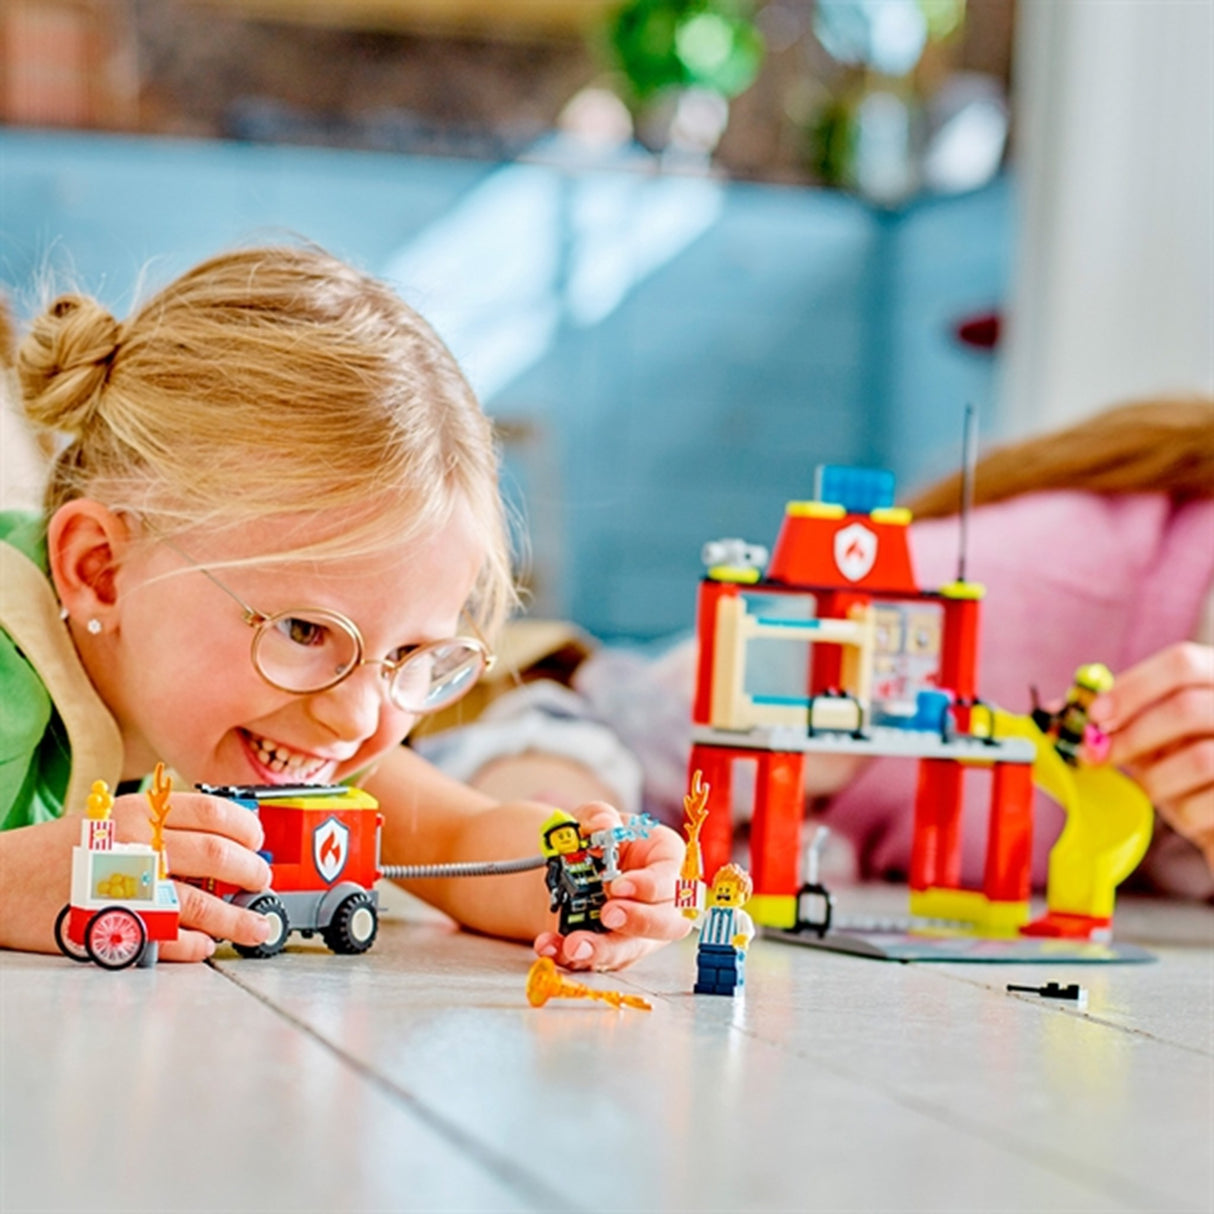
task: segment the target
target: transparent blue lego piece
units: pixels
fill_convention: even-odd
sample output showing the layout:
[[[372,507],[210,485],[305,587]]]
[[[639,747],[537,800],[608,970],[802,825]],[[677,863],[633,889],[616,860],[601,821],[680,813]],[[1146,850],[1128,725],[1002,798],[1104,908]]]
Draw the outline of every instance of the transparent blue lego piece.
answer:
[[[818,501],[842,505],[847,513],[867,514],[875,509],[891,507],[894,503],[895,478],[891,471],[839,465],[819,465],[815,473],[815,496]]]

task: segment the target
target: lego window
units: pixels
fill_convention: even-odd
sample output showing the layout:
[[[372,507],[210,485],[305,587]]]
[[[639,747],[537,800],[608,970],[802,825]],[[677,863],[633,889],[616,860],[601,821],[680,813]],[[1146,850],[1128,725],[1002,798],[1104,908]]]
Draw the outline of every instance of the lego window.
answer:
[[[811,635],[798,627],[816,618],[816,599],[810,595],[789,595],[756,593],[743,595],[748,613],[760,626],[775,629],[777,635],[761,635],[748,640],[745,657],[746,665],[743,689],[748,696],[781,702],[803,703],[806,699],[813,653]]]
[[[943,610],[938,603],[897,602],[881,604],[876,611],[876,640],[873,665],[872,704],[874,722],[894,724],[915,715],[917,692],[938,687]]]
[[[149,851],[140,853],[124,853],[120,852],[92,853],[92,870],[91,897],[98,900],[125,901],[153,901],[155,896],[157,866],[159,857],[157,853]]]

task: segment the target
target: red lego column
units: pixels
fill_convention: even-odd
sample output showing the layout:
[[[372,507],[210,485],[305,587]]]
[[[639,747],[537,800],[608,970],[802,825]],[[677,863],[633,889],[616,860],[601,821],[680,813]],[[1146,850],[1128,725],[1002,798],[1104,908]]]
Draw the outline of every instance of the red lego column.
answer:
[[[755,788],[755,805],[750,838],[751,871],[756,896],[791,896],[794,900],[799,888],[801,826],[805,799],[803,779],[804,752],[759,751],[755,753],[758,763]]]
[[[722,597],[735,596],[740,593],[741,587],[736,583],[721,582],[705,579],[700,582],[698,597],[697,620],[698,656],[695,692],[692,717],[694,723],[704,725],[710,723],[713,681],[717,604]]]
[[[958,762],[940,759],[922,759],[920,763],[915,805],[909,886],[913,892],[935,888],[960,889],[961,841],[960,833],[964,770]]]
[[[1032,767],[1025,763],[995,763],[993,769],[987,853],[983,889],[988,901],[1026,902],[1030,895],[1030,882],[1033,798]]]
[[[944,609],[943,633],[940,674],[940,687],[953,692],[958,700],[964,703],[977,697],[977,660],[980,632],[981,598],[946,597],[942,601]],[[968,728],[968,712],[959,713],[958,725],[963,729]]]
[[[841,686],[844,647],[836,644],[815,644],[812,649],[811,680],[809,690],[810,694],[817,695]],[[815,613],[818,619],[848,619],[850,610],[856,606],[866,606],[872,602],[872,595],[846,591],[815,591]]]
[[[707,803],[708,812],[700,831],[700,841],[704,880],[710,884],[718,869],[730,861],[732,850],[733,820],[732,807],[732,767],[738,752],[728,748],[693,743],[689,769],[688,788],[696,771],[700,771],[703,781],[709,788]]]

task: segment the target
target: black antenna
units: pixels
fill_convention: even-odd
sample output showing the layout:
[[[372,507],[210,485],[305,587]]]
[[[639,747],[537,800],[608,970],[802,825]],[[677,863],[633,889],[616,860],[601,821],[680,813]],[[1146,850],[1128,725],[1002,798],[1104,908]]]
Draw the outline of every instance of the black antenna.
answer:
[[[973,403],[967,403],[964,410],[963,431],[959,548],[957,579],[959,583],[965,583],[969,516],[973,505],[974,467],[976,460],[976,439],[975,412]]]

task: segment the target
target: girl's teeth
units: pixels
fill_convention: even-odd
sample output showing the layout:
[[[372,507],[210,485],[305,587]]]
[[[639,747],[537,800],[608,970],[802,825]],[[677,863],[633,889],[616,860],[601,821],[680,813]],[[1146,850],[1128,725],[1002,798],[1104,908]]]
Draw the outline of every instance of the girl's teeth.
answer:
[[[276,774],[286,773],[305,781],[325,766],[325,761],[294,753],[268,740],[249,735],[251,743],[260,762]]]

